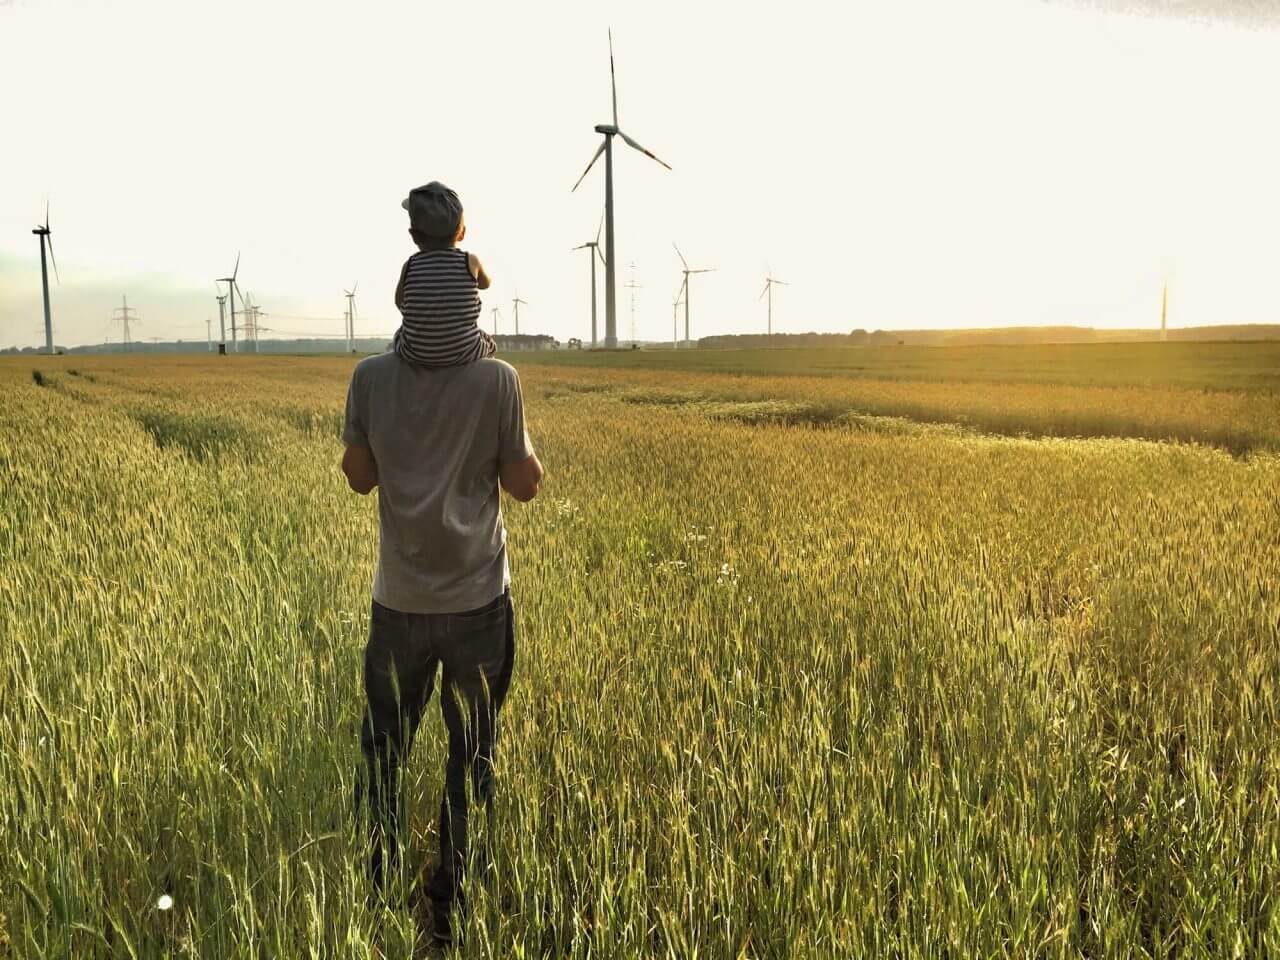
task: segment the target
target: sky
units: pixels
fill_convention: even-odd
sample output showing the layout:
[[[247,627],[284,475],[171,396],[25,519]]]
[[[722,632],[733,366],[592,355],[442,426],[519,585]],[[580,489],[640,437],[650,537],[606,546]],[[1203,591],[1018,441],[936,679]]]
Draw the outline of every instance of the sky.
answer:
[[[0,185],[0,347],[43,344],[38,239],[30,233],[49,204],[60,282],[51,282],[55,342],[69,346],[121,337],[113,312],[127,293],[138,338],[218,339],[214,278],[227,275],[240,252],[240,284],[263,309],[264,336],[343,332],[344,290],[357,283],[357,334],[388,335],[399,325],[392,291],[411,246],[401,201],[411,187],[437,178],[457,189],[467,210],[467,242],[495,280],[485,299],[485,323],[511,333],[511,297],[521,296],[521,332],[590,339],[588,252],[570,249],[594,237],[603,210],[603,163],[570,192],[601,139],[592,128],[610,118],[607,29],[614,29],[620,127],[672,166],[671,172],[618,142],[615,157],[619,337],[631,337],[633,317],[639,339],[670,339],[680,264],[673,241],[695,267],[717,268],[692,280],[692,336],[765,331],[765,271],[790,284],[775,289],[774,330],[788,332],[1058,324],[1158,326],[1162,284],[1170,284],[1170,326],[1280,322],[1273,278],[1280,258],[1280,138],[1273,101],[1280,84],[1280,4],[1221,0],[899,0],[842,4],[796,0],[764,12],[740,3],[416,3],[153,2],[149,0],[0,0],[0,61],[8,133]]]

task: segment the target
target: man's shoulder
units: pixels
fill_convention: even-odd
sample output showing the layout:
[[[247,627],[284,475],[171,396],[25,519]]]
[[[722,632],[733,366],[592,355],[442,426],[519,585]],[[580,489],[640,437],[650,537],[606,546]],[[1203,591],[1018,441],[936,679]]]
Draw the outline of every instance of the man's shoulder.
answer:
[[[451,381],[469,394],[502,397],[519,388],[519,379],[515,368],[505,361],[490,357],[479,359],[461,367],[447,368],[456,371]]]
[[[512,365],[501,359],[491,357],[480,359],[463,366],[435,368],[425,371],[429,378],[457,382],[461,381],[486,386],[495,385],[508,386],[519,382],[518,373]],[[393,351],[367,357],[359,361],[355,368],[354,377],[365,382],[387,379],[409,365]]]
[[[354,372],[356,377],[364,377],[375,376],[384,371],[395,367],[398,363],[402,362],[397,354],[392,351],[368,356],[357,362]]]
[[[507,382],[518,381],[518,374],[515,368],[510,363],[495,357],[488,357],[476,360],[473,366],[483,369],[481,375]]]

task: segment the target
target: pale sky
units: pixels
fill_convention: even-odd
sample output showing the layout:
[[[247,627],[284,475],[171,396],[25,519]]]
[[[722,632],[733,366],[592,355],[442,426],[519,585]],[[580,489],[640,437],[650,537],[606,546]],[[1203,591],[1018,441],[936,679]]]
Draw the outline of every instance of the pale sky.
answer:
[[[38,244],[31,232],[49,198],[61,284],[52,286],[55,342],[70,345],[120,337],[108,321],[124,293],[140,315],[133,336],[204,339],[207,316],[218,331],[213,279],[226,274],[241,250],[240,280],[281,332],[342,332],[343,289],[358,281],[359,334],[389,334],[399,324],[391,293],[410,246],[400,202],[410,187],[438,178],[457,189],[467,210],[468,241],[496,280],[484,307],[502,306],[502,332],[511,332],[511,298],[520,292],[522,332],[590,337],[587,252],[569,249],[594,236],[603,204],[603,163],[569,193],[600,140],[592,127],[609,119],[607,26],[614,27],[621,128],[673,166],[671,173],[618,142],[615,157],[619,283],[637,279],[636,335],[669,339],[680,266],[671,242],[713,273],[694,278],[692,336],[765,330],[765,265],[793,285],[776,290],[775,329],[784,332],[1070,323],[1109,327],[1158,325],[1161,282],[1170,281],[1170,325],[1280,321],[1280,131],[1274,108],[1280,85],[1280,4],[1215,1],[1014,0],[744,3],[328,3],[0,0],[0,82],[5,90],[6,147],[0,184],[0,346],[43,344]],[[619,289],[619,337],[631,336],[629,291]]]

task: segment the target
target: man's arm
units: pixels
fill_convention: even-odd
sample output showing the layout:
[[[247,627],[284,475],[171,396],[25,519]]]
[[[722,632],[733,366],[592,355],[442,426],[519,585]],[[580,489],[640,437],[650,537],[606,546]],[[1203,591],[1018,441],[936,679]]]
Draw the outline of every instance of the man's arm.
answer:
[[[499,430],[498,467],[500,486],[519,502],[529,502],[537,496],[544,472],[531,443],[525,425],[522,393],[518,375],[514,369],[503,363],[504,377],[502,381]]]
[[[341,463],[341,467],[352,490],[362,495],[370,493],[378,484],[377,466],[370,448],[362,445],[354,444],[346,446]]]
[[[345,448],[341,463],[341,468],[352,490],[362,495],[368,494],[378,483],[378,474],[367,431],[367,401],[365,397],[365,384],[361,375],[362,365],[358,363],[353,372],[348,391],[342,437]]]
[[[522,461],[499,463],[499,475],[501,486],[510,495],[520,502],[529,502],[537,496],[543,475],[543,468],[536,455],[532,453]]]

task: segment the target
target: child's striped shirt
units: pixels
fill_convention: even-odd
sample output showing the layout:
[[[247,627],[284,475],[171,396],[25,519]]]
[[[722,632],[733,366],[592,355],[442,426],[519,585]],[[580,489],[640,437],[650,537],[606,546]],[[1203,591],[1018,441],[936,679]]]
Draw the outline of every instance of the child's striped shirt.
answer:
[[[476,280],[471,271],[468,254],[456,248],[418,252],[410,257],[405,269],[402,291],[402,324],[394,337],[393,348],[403,359],[422,366],[437,367],[460,365],[495,354],[494,340],[478,326],[481,304]]]

